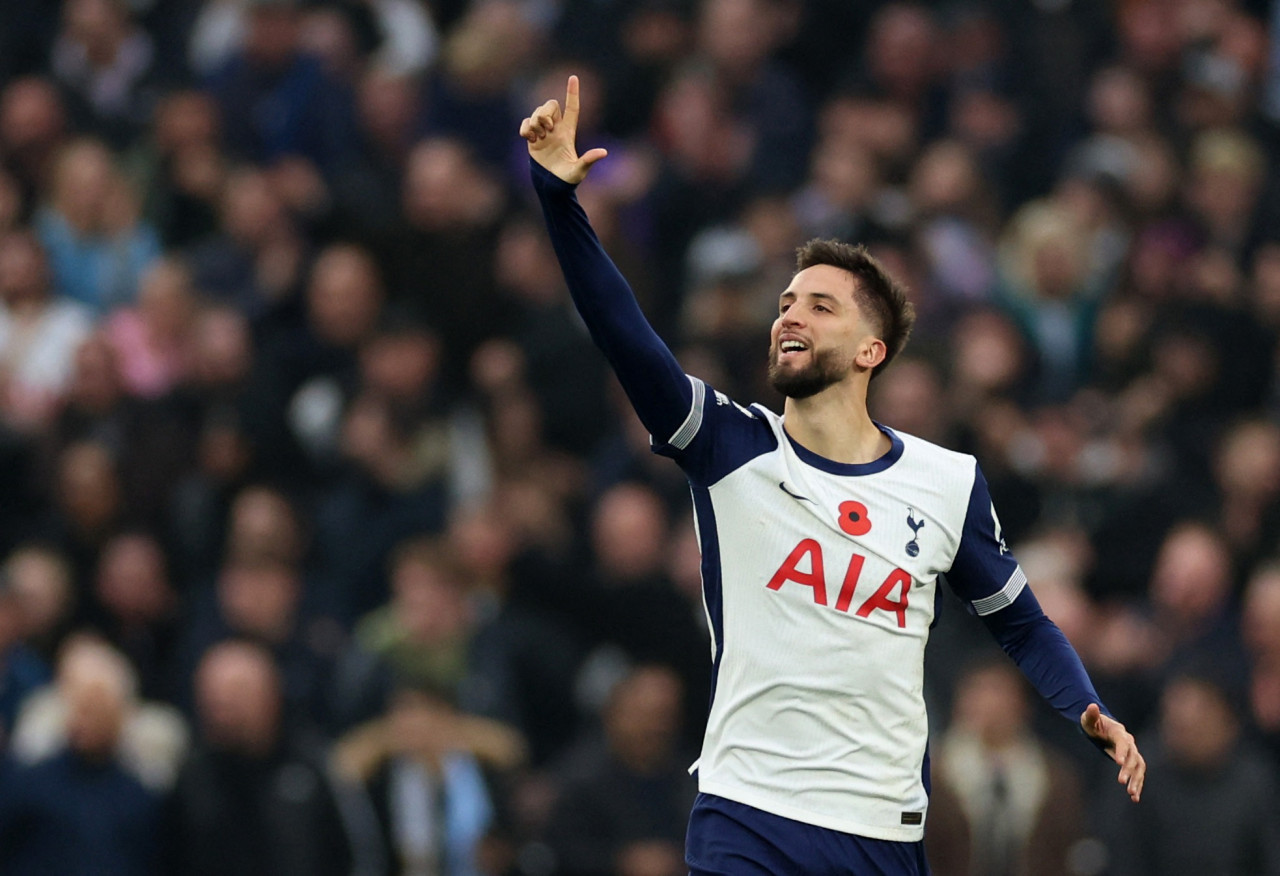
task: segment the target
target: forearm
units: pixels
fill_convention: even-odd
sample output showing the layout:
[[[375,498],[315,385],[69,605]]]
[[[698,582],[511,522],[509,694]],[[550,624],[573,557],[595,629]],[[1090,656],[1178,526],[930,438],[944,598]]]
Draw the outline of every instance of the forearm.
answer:
[[[1077,724],[1088,705],[1097,702],[1105,714],[1110,714],[1103,705],[1077,653],[1058,627],[1046,616],[1029,588],[1024,588],[1015,601],[1004,609],[981,618],[997,641],[1045,700],[1067,719]]]
[[[457,733],[459,748],[466,751],[483,763],[499,770],[515,769],[527,761],[527,746],[523,737],[517,730],[502,722],[478,716],[461,714],[458,718]]]
[[[539,197],[549,234],[575,306],[586,324],[594,342],[606,356],[644,425],[660,442],[675,433],[689,412],[692,399],[691,384],[673,355],[647,322],[628,284],[601,245],[574,193],[574,188],[531,161],[533,183]]]

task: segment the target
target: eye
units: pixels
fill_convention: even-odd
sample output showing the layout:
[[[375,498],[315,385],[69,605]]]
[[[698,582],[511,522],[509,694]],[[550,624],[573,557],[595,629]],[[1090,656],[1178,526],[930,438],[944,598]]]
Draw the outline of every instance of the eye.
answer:
[[[829,308],[825,305],[817,304],[814,309],[821,312],[831,312]]]
[[[779,305],[779,313],[781,314],[786,313],[791,304],[784,303]]]

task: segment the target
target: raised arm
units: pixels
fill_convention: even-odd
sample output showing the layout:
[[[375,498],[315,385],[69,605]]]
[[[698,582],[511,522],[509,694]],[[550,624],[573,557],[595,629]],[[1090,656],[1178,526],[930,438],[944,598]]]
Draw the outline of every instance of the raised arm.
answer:
[[[608,153],[602,149],[592,149],[579,157],[576,148],[576,131],[579,109],[579,84],[576,76],[570,76],[563,111],[556,100],[547,101],[521,123],[520,133],[528,142],[534,186],[538,194],[550,236],[574,303],[595,341],[612,366],[638,415],[657,442],[667,442],[680,430],[694,406],[694,387],[671,353],[646,320],[628,284],[601,245],[575,195],[575,186],[585,178],[590,167]]]

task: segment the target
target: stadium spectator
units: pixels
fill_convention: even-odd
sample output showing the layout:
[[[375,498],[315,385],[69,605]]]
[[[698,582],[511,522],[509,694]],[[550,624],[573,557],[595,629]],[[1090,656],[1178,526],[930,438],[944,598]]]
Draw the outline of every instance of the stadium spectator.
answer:
[[[929,847],[931,866],[947,874],[1070,874],[1075,872],[1071,851],[1084,836],[1085,812],[1080,783],[1070,762],[1037,739],[1032,730],[1023,681],[1008,664],[990,662],[972,667],[958,681],[952,722],[935,750]]]
[[[303,52],[299,41],[303,17],[300,0],[253,0],[248,4],[246,25],[240,46],[208,77],[207,89],[221,106],[224,142],[231,157],[270,167],[281,162],[300,158],[302,172],[311,175],[332,173],[348,159],[353,147],[354,127],[349,91],[325,69],[318,58]]]
[[[551,248],[535,224],[518,218],[505,223],[497,245],[495,273],[503,306],[510,311],[513,327],[508,336],[516,343],[521,359],[520,368],[543,416],[543,436],[549,447],[579,456],[595,447],[610,426],[594,414],[605,402],[604,374],[586,336],[577,324]]]
[[[42,763],[75,742],[76,696],[82,689],[108,675],[120,689],[120,726],[114,742],[113,760],[123,771],[156,794],[170,790],[190,741],[186,722],[175,707],[164,702],[139,699],[138,679],[127,656],[96,635],[77,633],[66,639],[58,656],[56,682],[39,689],[25,700],[9,748],[16,762],[32,765]]]
[[[145,530],[118,534],[107,542],[100,556],[92,591],[96,628],[127,657],[138,677],[138,694],[146,699],[172,701],[175,691],[171,660],[175,657],[179,626],[178,593],[171,579],[166,556],[157,539]]]
[[[133,702],[127,663],[117,658],[92,660],[59,680],[60,692],[65,704],[65,744],[48,758],[29,766],[18,767],[10,777],[0,800],[0,861],[6,873],[21,874],[65,873],[85,874],[103,870],[140,876],[155,872],[159,849],[156,842],[161,822],[161,794],[148,788],[119,761],[118,746]]]
[[[630,662],[661,665],[673,670],[681,681],[683,700],[681,726],[691,740],[700,738],[708,692],[705,676],[699,671],[705,660],[707,643],[696,625],[697,615],[666,574],[665,546],[669,543],[669,522],[657,494],[638,483],[615,485],[599,498],[591,525],[594,562],[589,576],[589,598],[581,607],[580,628],[604,655],[618,648]]]
[[[0,143],[3,143],[6,166],[18,182],[24,203],[30,208],[47,190],[51,180],[54,162],[68,135],[68,126],[65,107],[55,86],[46,77],[30,76],[8,82],[0,98]]]
[[[436,460],[420,454],[415,427],[383,396],[367,391],[353,398],[344,414],[340,447],[346,464],[341,476],[315,513],[317,558],[325,573],[324,591],[341,597],[325,607],[349,624],[365,612],[386,601],[387,585],[384,572],[389,555],[400,541],[415,534],[438,532],[443,528],[448,510],[447,487]]]
[[[194,441],[195,428],[185,410],[162,399],[139,398],[128,393],[119,355],[106,333],[100,330],[89,335],[76,350],[72,377],[64,402],[53,425],[42,462],[46,468],[54,468],[56,457],[66,448],[78,442],[89,441],[102,444],[118,460],[122,484],[132,520],[155,526],[164,518],[173,483],[185,471]]]
[[[492,168],[502,167],[512,154],[510,139],[505,133],[518,118],[515,101],[519,73],[530,55],[538,31],[534,14],[526,14],[521,2],[471,4],[443,42],[440,63],[428,84],[420,132],[431,139],[454,139],[467,143],[477,159]]]
[[[196,311],[197,300],[189,273],[183,265],[173,260],[162,260],[153,264],[142,278],[135,306],[118,309],[106,322],[105,331],[118,355],[121,374],[128,393],[148,399],[163,396],[185,380],[189,366],[188,353]]]
[[[500,823],[493,773],[510,771],[524,760],[524,745],[518,734],[498,723],[460,714],[434,694],[403,686],[391,698],[385,716],[354,729],[336,743],[333,757],[337,774],[352,786],[356,800],[372,818],[363,818],[351,831],[357,865],[370,874],[437,873],[446,876],[466,876],[489,871]]]
[[[479,343],[502,329],[503,314],[496,306],[494,263],[501,216],[506,204],[505,194],[496,175],[478,161],[471,146],[462,139],[434,137],[418,142],[407,156],[400,195],[401,219],[397,233],[377,243],[381,258],[386,266],[390,296],[436,329],[449,328],[442,336],[444,370],[451,382],[464,378],[467,361]]]
[[[236,494],[250,482],[254,459],[254,448],[235,409],[216,407],[204,416],[199,428],[194,455],[198,461],[194,470],[186,473],[174,484],[169,508],[174,562],[184,580],[197,580],[215,567],[221,554],[229,510]]]
[[[892,372],[886,372],[882,380],[878,380],[870,402],[879,421],[899,423],[904,430],[932,441],[946,443],[955,427],[945,394],[943,380],[938,368],[927,360],[903,357]]]
[[[396,208],[408,154],[416,139],[416,126],[422,86],[415,77],[374,66],[366,70],[356,88],[357,147],[349,164],[337,173],[332,188],[337,214],[336,225],[345,237],[377,239],[395,231],[399,212]]]
[[[457,704],[464,710],[509,724],[525,737],[533,767],[546,767],[564,751],[581,723],[574,691],[575,676],[581,657],[582,639],[565,615],[564,606],[578,595],[580,585],[564,567],[568,521],[554,494],[549,494],[538,483],[509,484],[497,489],[489,502],[460,509],[450,520],[446,535],[461,573],[476,621],[468,662],[468,675]]]
[[[8,737],[14,727],[20,709],[25,699],[47,682],[50,672],[48,666],[24,644],[22,637],[23,629],[23,605],[7,576],[0,580],[0,741],[8,748]]]
[[[142,274],[160,254],[160,240],[155,230],[140,220],[137,197],[117,167],[115,158],[101,141],[85,138],[68,143],[57,156],[47,203],[38,210],[33,223],[49,255],[53,276],[59,292],[85,305],[99,317],[115,307],[133,304]]]
[[[1244,593],[1241,622],[1241,637],[1250,659],[1248,703],[1254,731],[1274,761],[1280,762],[1280,569],[1273,560],[1260,563],[1251,576]]]
[[[1088,370],[1087,353],[1090,348],[1096,307],[1104,278],[1091,275],[1086,231],[1062,206],[1052,202],[1036,202],[1023,207],[1013,218],[1002,245],[1000,300],[1005,309],[1015,318],[1038,355],[1038,374],[1031,401],[1041,404],[1063,401],[1079,388]]]
[[[299,40],[305,44],[333,45],[332,29],[339,26],[353,32],[342,37],[355,43],[351,47],[361,65],[378,66],[396,74],[416,74],[434,60],[438,47],[438,35],[428,11],[406,0],[375,0],[367,5],[335,4],[315,10],[303,19]],[[243,39],[251,21],[251,13],[246,3],[214,1],[203,5],[192,27],[191,65],[197,73],[211,73],[228,60]]]
[[[340,244],[328,247],[315,256],[305,288],[305,324],[297,330],[282,327],[261,350],[259,384],[266,386],[275,405],[285,412],[286,424],[293,440],[313,459],[321,463],[336,452],[340,417],[345,400],[356,394],[359,385],[358,356],[361,345],[372,337],[384,307],[384,292],[379,270],[369,253],[360,247]]]
[[[93,441],[80,441],[67,446],[57,458],[53,491],[53,508],[42,526],[43,534],[58,545],[70,559],[77,595],[85,595],[97,565],[99,553],[106,542],[123,523],[125,511],[118,463],[109,449]],[[82,620],[89,608],[85,600],[79,597],[77,604]]]
[[[239,168],[226,175],[219,191],[219,225],[213,232],[195,241],[186,253],[196,287],[216,300],[224,301],[255,321],[287,305],[297,294],[305,278],[307,247],[265,171],[250,166]]]
[[[1235,569],[1251,569],[1280,543],[1280,464],[1280,427],[1271,421],[1254,419],[1240,422],[1225,430],[1213,456],[1213,472],[1217,496],[1217,514],[1224,536],[1231,545]]]
[[[955,309],[957,303],[989,301],[996,283],[996,254],[991,242],[995,234],[995,205],[988,190],[983,187],[978,157],[968,145],[958,140],[941,140],[926,148],[914,166],[908,189],[920,237],[919,250],[925,262],[919,268],[927,273],[927,287],[944,300],[941,306],[944,314]],[[921,296],[921,304],[930,304]]]
[[[0,575],[21,605],[18,638],[50,665],[54,662],[58,645],[71,628],[75,611],[76,594],[73,589],[72,573],[66,558],[50,545],[33,542],[20,544],[6,556],[0,568]]]
[[[422,538],[400,543],[391,559],[389,569],[391,601],[361,618],[355,626],[350,647],[337,671],[334,697],[337,726],[344,728],[373,717],[390,700],[391,692],[400,687],[432,691],[448,702],[455,702],[466,678],[476,618],[466,597],[462,575],[446,544]]]
[[[7,232],[0,240],[0,375],[0,414],[12,429],[41,429],[49,424],[70,381],[75,350],[90,330],[90,315],[82,306],[60,295],[52,287],[45,251],[37,237],[28,230]]]
[[[155,51],[151,35],[134,21],[129,5],[121,0],[73,0],[62,7],[63,27],[53,45],[50,68],[67,96],[72,123],[79,129],[93,132],[117,148],[128,146],[143,127],[152,108],[157,89],[153,64]]]
[[[154,109],[149,136],[138,138],[126,156],[126,167],[137,180],[144,218],[156,229],[167,248],[184,247],[215,231],[217,220],[217,203],[226,170],[219,139],[220,123],[217,106],[207,94],[196,91],[174,91],[163,95]]]
[[[189,620],[171,669],[176,675],[174,682],[181,704],[192,702],[191,680],[210,649],[225,639],[239,637],[260,645],[276,661],[281,697],[299,725],[320,723],[328,665],[332,658],[327,641],[310,634],[303,608],[303,576],[297,565],[274,556],[230,555],[224,563],[211,590],[198,591],[190,601]]]
[[[1226,541],[1218,529],[1194,523],[1183,523],[1174,527],[1166,537],[1157,556],[1149,587],[1149,601],[1164,653],[1154,652],[1149,658],[1157,660],[1173,660],[1189,651],[1204,650],[1215,654],[1226,665],[1243,666],[1242,654],[1235,632],[1237,617],[1232,596],[1235,586],[1235,573]]]
[[[281,679],[270,652],[257,645],[229,640],[213,647],[202,658],[195,679],[199,732],[197,745],[180,772],[173,792],[166,802],[163,842],[166,872],[196,876],[228,876],[250,872],[288,876],[345,876],[351,869],[350,846],[326,766],[323,750],[294,728],[285,707]]]
[[[699,229],[729,220],[745,199],[753,143],[750,129],[734,116],[726,94],[711,72],[693,65],[682,65],[665,83],[657,98],[653,114],[654,144],[663,160],[649,195],[652,213],[651,250],[654,260],[655,289],[661,297],[648,303],[656,314],[679,311],[683,304],[683,280],[688,248]]]
[[[793,20],[789,7],[767,0],[709,0],[700,4],[694,26],[696,37],[696,58],[708,66],[736,124],[750,130],[751,150],[748,172],[756,189],[770,194],[792,188],[803,179],[811,142],[809,105],[794,73],[773,59],[777,48],[792,34]]]
[[[1151,806],[1109,813],[1102,823],[1107,826],[1115,872],[1137,876],[1156,874],[1171,876],[1209,872],[1271,873],[1277,871],[1277,838],[1275,820],[1267,816],[1276,806],[1276,766],[1250,747],[1242,737],[1240,698],[1235,679],[1210,662],[1206,667],[1191,665],[1171,678],[1161,697],[1158,743],[1152,752]]]
[[[556,856],[556,872],[572,876],[670,876],[687,871],[681,854],[686,818],[694,790],[685,777],[679,744],[682,690],[679,678],[668,668],[641,665],[616,682],[602,714],[602,738],[585,743],[573,752],[561,776],[558,800],[547,827],[547,841]]]
[[[274,560],[293,566],[300,564],[305,557],[307,548],[306,535],[294,505],[286,494],[277,488],[261,485],[250,485],[237,492],[226,514],[227,530],[223,551],[228,558],[250,560]]]

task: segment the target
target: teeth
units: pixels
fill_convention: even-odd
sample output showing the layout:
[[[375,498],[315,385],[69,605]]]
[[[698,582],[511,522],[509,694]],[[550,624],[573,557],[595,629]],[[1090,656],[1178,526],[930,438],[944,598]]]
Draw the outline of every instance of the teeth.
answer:
[[[790,352],[801,351],[805,349],[804,343],[797,341],[785,341],[781,343],[780,348],[783,352]]]

